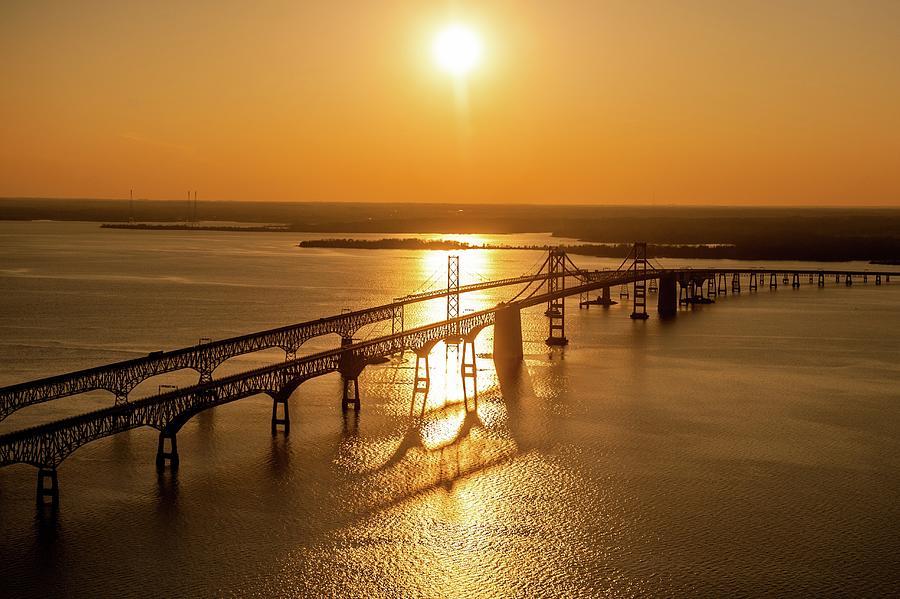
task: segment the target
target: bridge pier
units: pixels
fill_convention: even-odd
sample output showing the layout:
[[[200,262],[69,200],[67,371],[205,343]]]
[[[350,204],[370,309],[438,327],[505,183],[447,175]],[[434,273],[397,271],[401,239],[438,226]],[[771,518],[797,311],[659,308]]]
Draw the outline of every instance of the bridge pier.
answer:
[[[461,375],[463,379],[476,377],[476,371],[477,367],[474,340],[464,339],[463,342],[463,348],[461,360]],[[471,355],[471,362],[467,361],[468,355]]]
[[[852,279],[852,275],[850,274],[846,274],[845,285],[849,287],[850,285],[851,287],[853,282]]]
[[[799,273],[794,272],[796,273],[793,273],[792,282],[792,288],[796,289],[797,288],[801,287]]]
[[[741,293],[741,286],[740,273],[734,272],[732,275],[732,293],[737,293],[737,294]]]
[[[757,275],[755,271],[751,271],[749,277],[749,291],[753,292],[758,290],[758,286]]]
[[[618,303],[611,299],[611,287],[603,287],[601,290],[601,294],[600,299],[601,305],[608,307],[609,306],[614,305]]]
[[[691,281],[680,281],[678,292],[678,305],[689,305],[692,295],[692,290],[689,288],[693,285]]]
[[[158,443],[158,449],[156,459],[156,465],[158,470],[164,469],[167,461],[173,470],[178,468],[179,464],[179,457],[177,449],[177,442],[176,433],[164,430],[160,432]],[[169,440],[169,450],[166,452],[166,440]]]
[[[290,428],[289,405],[288,401],[289,395],[279,394],[273,397],[273,403],[271,423],[271,431],[272,435],[276,435],[278,430],[278,425],[282,426],[285,435],[289,434]],[[281,417],[279,417],[279,404],[282,408],[281,413]]]
[[[875,281],[876,286],[881,285],[881,276],[880,274],[876,274]]]
[[[782,283],[786,285],[787,285],[789,281],[787,272],[786,272],[784,273],[783,274]]]
[[[868,279],[867,280],[867,275],[865,272],[863,275],[863,282],[864,284],[867,283]]]
[[[559,346],[566,345],[568,341],[565,335],[565,303],[564,298],[560,298],[552,301],[547,312],[549,319],[549,332],[545,344],[552,346]]]
[[[707,297],[712,297],[718,295],[717,290],[715,283],[714,278],[707,279]]]
[[[675,274],[666,274],[660,276],[659,283],[658,304],[657,309],[661,318],[669,318],[673,317],[677,314],[678,302],[678,294],[676,289],[677,285]]]
[[[770,273],[769,288],[772,289],[777,289],[778,285],[777,277],[777,273],[772,272],[774,273]]]
[[[347,411],[349,407],[353,407],[355,412],[360,411],[360,398],[358,378],[354,377],[352,378],[342,378],[343,393],[342,402],[342,407],[343,411]]]
[[[813,282],[813,274],[811,273],[809,273],[808,278],[808,284],[812,284]]]
[[[493,352],[495,360],[508,361],[520,361],[523,357],[523,350],[521,320],[520,309],[513,305],[507,305],[498,309],[495,315]]]
[[[727,281],[725,273],[720,273],[717,277],[717,292],[727,296]]]
[[[468,339],[463,339],[463,347],[461,361],[461,374],[464,396],[466,393],[466,380],[471,379],[473,383],[473,390],[474,396],[477,400],[477,368],[474,338],[470,340]],[[469,362],[468,358],[469,354],[471,358]]]
[[[427,393],[430,387],[430,376],[429,353],[427,352],[423,354],[416,351],[415,377],[414,386],[414,393]],[[422,361],[424,361],[424,375],[420,374]]]
[[[817,286],[821,288],[825,286],[825,277],[823,271],[818,274]]]
[[[57,510],[59,506],[59,488],[58,484],[57,471],[55,467],[39,467],[37,479],[36,498],[36,507],[41,510],[48,505],[45,500],[49,497],[50,501],[49,505],[52,510]]]
[[[840,282],[840,275],[841,274],[837,273],[835,275],[835,284],[839,284]]]

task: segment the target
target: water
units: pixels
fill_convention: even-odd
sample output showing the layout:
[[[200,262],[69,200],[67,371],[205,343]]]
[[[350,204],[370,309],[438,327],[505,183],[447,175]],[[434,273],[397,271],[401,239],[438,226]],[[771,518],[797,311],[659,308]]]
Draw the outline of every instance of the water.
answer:
[[[291,398],[291,435],[270,435],[271,400],[259,396],[216,408],[193,419],[179,434],[180,471],[157,476],[154,464],[157,434],[144,428],[93,443],[75,452],[60,468],[61,511],[55,523],[34,519],[35,469],[24,464],[0,469],[0,594],[7,596],[479,596],[798,595],[871,596],[900,590],[900,396],[900,277],[889,285],[813,285],[719,298],[716,304],[682,311],[674,322],[631,322],[627,305],[581,310],[569,303],[568,348],[547,350],[545,323],[540,307],[523,314],[526,357],[522,369],[497,372],[491,359],[492,329],[478,337],[478,401],[460,387],[456,355],[439,345],[432,355],[432,388],[426,400],[412,395],[412,359],[367,368],[361,379],[363,406],[358,418],[341,416],[337,375],[305,382]],[[0,385],[291,322],[387,301],[433,276],[437,287],[445,283],[445,252],[298,249],[299,235],[115,231],[79,223],[0,223]],[[523,273],[542,259],[540,251],[462,251],[463,283]],[[111,395],[100,392],[30,407],[0,423],[3,432],[111,403]],[[273,350],[234,359],[216,371],[217,376],[284,359]],[[197,373],[179,372],[141,384],[135,396],[151,394],[162,384],[190,385]],[[512,290],[495,290],[463,298],[463,310],[490,306]],[[444,314],[440,300],[410,312],[411,323]],[[303,352],[334,346],[336,337],[308,342]],[[575,257],[585,267],[612,265],[613,261]],[[361,337],[383,334],[387,323],[361,332]]]

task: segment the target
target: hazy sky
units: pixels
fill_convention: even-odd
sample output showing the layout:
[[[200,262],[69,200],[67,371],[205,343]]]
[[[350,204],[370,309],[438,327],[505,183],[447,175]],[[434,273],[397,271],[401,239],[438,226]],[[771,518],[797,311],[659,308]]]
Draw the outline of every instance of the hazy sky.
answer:
[[[466,201],[591,203],[900,204],[900,0],[521,0],[462,2],[313,0],[284,2],[71,0],[3,0],[0,4],[0,196],[126,197],[132,187],[137,197],[181,199],[192,188],[204,199]],[[436,67],[430,49],[435,33],[450,22],[466,22],[484,38],[483,64],[465,80],[465,103],[452,78]]]

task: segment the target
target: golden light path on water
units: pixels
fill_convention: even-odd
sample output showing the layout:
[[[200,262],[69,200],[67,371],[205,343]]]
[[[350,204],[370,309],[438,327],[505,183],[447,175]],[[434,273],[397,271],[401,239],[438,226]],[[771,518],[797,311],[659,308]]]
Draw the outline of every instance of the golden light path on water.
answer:
[[[524,557],[534,552],[502,549],[496,542],[497,533],[519,545],[536,542],[527,532],[534,516],[521,502],[524,497],[538,493],[536,476],[551,467],[536,453],[522,448],[510,426],[510,418],[491,355],[493,332],[489,327],[476,338],[476,379],[464,381],[461,375],[463,346],[440,342],[431,350],[428,371],[430,383],[426,392],[414,390],[416,359],[413,351],[395,359],[388,380],[374,381],[374,393],[390,398],[378,411],[400,424],[399,430],[375,440],[351,438],[341,447],[336,463],[348,473],[347,487],[337,491],[347,510],[358,515],[359,528],[352,533],[368,540],[340,557],[350,562],[399,571],[403,580],[393,580],[389,587],[429,596],[501,596],[517,588],[516,572],[541,569],[541,564]],[[478,282],[475,272],[493,273],[487,253],[467,252],[461,284]],[[421,273],[446,273],[448,256],[455,252],[429,252],[422,255]],[[446,301],[429,302],[416,317],[417,321],[436,321],[446,317]],[[307,549],[285,559],[287,569],[310,567]],[[460,311],[480,309],[496,302],[487,297],[476,299],[465,297]],[[366,593],[380,594],[378,581],[365,574],[360,582]],[[547,579],[540,588],[550,592],[555,586]],[[385,529],[395,538],[389,543],[384,540]],[[366,418],[371,418],[372,406],[367,406]]]

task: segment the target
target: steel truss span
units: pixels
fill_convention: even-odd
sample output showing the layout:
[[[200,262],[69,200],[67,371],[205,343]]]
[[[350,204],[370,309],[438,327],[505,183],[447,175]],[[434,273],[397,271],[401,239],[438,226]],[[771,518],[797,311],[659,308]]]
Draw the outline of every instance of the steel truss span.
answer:
[[[266,349],[282,348],[288,357],[293,357],[301,346],[310,339],[334,333],[348,341],[362,327],[389,320],[402,323],[404,305],[445,297],[452,293],[447,290],[436,290],[397,298],[392,303],[222,340],[218,340],[165,352],[154,352],[144,357],[0,388],[0,421],[19,409],[35,404],[97,390],[106,390],[114,395],[117,403],[127,402],[129,393],[140,383],[154,376],[185,369],[198,371],[200,383],[209,382],[215,369],[229,358]],[[461,286],[453,290],[455,294],[530,283],[547,279],[549,274],[528,275]]]

